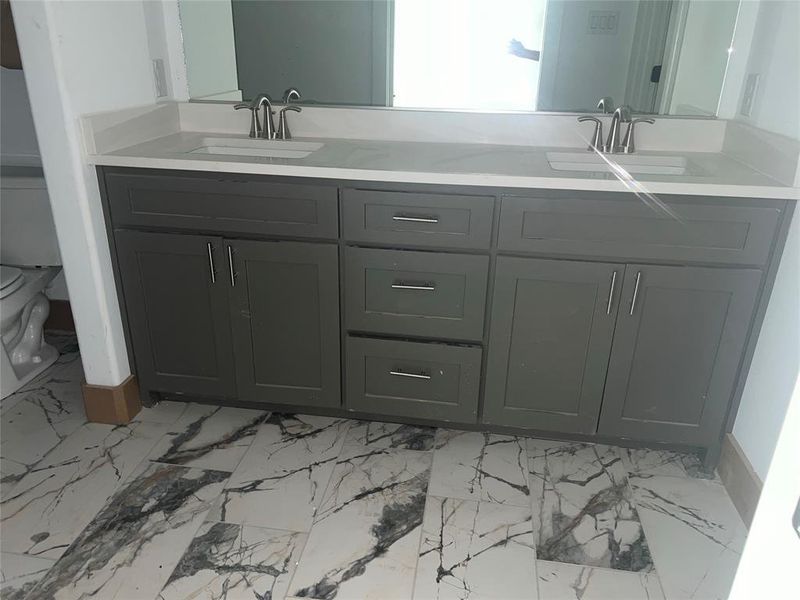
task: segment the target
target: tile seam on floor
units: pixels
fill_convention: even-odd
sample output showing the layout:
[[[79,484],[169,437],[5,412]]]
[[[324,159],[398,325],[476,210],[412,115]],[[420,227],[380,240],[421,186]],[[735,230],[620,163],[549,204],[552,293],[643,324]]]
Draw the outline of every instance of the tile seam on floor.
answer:
[[[315,506],[312,521],[307,531],[302,533],[306,534],[302,549],[298,554],[298,556],[292,576],[287,585],[287,597],[294,597],[292,589],[296,577],[301,563],[306,551],[311,535],[311,531],[314,527],[319,506]],[[342,418],[348,422],[345,430],[342,434],[342,444],[336,456],[336,460],[325,484],[325,488],[319,498],[319,504],[321,505],[326,495],[335,470],[342,453],[344,452],[346,440],[351,428],[356,421],[352,419]],[[340,420],[340,417],[333,417],[334,420]]]

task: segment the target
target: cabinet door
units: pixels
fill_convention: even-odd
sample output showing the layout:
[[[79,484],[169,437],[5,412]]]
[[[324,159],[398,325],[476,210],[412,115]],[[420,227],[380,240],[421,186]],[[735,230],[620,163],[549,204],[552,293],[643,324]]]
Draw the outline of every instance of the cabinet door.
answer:
[[[228,284],[221,269],[223,247],[221,238],[126,231],[117,231],[115,237],[119,260],[119,266],[139,384],[143,390],[192,394],[219,397],[234,397],[236,392],[228,304]]]
[[[730,399],[752,315],[761,274],[759,270],[747,270],[635,265],[626,266],[622,298],[604,397],[599,433],[651,441],[705,445],[718,435]]]
[[[333,245],[308,243],[237,241],[225,240],[225,246],[230,255],[231,304],[239,399],[245,401],[318,406],[340,406],[340,362],[338,260],[337,247]]]
[[[615,323],[623,265],[499,257],[497,261],[489,343],[483,418],[485,423],[567,432],[595,433]]]

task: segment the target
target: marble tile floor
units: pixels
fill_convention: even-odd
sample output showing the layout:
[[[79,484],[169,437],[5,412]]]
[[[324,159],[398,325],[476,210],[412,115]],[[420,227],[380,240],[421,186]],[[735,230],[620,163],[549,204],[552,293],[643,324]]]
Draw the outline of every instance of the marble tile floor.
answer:
[[[0,599],[295,599],[614,600],[725,600],[747,533],[718,478],[704,478],[695,457],[666,452],[322,417],[168,402],[143,410],[131,424],[118,427],[86,423],[80,396],[81,364],[75,340],[63,335],[54,340],[64,353],[57,364],[23,390],[0,402],[2,478],[0,485]]]

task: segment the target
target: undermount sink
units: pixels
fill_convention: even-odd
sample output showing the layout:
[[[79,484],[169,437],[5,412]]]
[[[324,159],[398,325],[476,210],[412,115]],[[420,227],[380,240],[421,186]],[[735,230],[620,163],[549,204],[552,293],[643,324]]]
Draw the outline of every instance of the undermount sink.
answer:
[[[214,138],[210,137],[201,139],[200,146],[188,151],[189,154],[207,154],[237,156],[275,158],[298,159],[306,158],[315,151],[323,147],[324,143],[286,140],[223,138]]]
[[[552,169],[563,171],[614,172],[613,165],[618,165],[630,174],[681,175],[686,173],[687,167],[687,161],[685,157],[677,156],[657,156],[641,154],[601,154],[585,151],[587,152],[547,152],[546,157]]]

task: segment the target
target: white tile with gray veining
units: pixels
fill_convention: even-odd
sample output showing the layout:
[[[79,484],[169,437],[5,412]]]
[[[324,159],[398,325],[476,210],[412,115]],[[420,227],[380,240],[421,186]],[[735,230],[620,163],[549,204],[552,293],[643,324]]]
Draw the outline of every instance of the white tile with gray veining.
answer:
[[[190,404],[177,420],[171,425],[169,433],[158,442],[148,458],[153,461],[213,470],[233,471],[239,463],[255,437],[259,426],[268,416],[268,412],[200,404]]]
[[[321,506],[316,516],[290,588],[290,596],[330,600],[334,598],[355,598],[373,600],[411,597],[431,462],[431,454],[417,451],[385,449],[346,449],[337,463]]]
[[[154,598],[160,591],[203,522],[214,499],[218,496],[229,473],[145,462],[140,470],[110,500],[86,527],[71,546],[32,590],[29,598],[58,600],[95,597],[107,599]]]
[[[530,479],[537,557],[542,560],[630,571],[649,571],[653,566],[645,534],[633,501],[626,471],[616,448],[608,446],[582,443],[552,442],[528,439]]]
[[[534,567],[535,555],[531,515],[529,508],[485,502],[429,496],[424,516],[422,537],[416,576],[414,598],[422,600],[430,598],[460,600],[509,600],[535,597],[536,581]]]
[[[11,490],[49,451],[86,422],[80,383],[60,378],[48,372],[15,394],[18,398],[9,404],[4,402],[0,411],[0,480],[4,493]]]
[[[635,478],[631,480],[635,501],[645,530],[654,561],[666,595],[671,600],[723,600],[727,598],[744,544],[747,530],[722,485],[714,481],[666,476],[653,476],[646,478]]]
[[[436,428],[421,426],[379,422],[358,421],[351,425],[345,442],[346,446],[357,445],[374,449],[383,449],[388,448],[425,451],[433,450],[435,444]]]
[[[26,475],[0,502],[0,522],[3,550],[21,554],[56,559],[62,554],[144,458],[156,442],[165,433],[166,425],[136,423],[125,426],[115,426],[87,423],[63,441]]]
[[[0,597],[4,600],[23,600],[40,579],[51,569],[55,561],[28,555],[20,555],[8,552],[0,552]]]
[[[286,531],[266,529],[232,523],[210,521],[202,525],[158,596],[159,600],[183,600],[189,598],[206,598],[210,600],[277,600],[284,597],[301,551],[305,542],[306,534]]]
[[[350,420],[304,415],[295,415],[274,413],[262,424],[250,447],[233,474],[213,511],[212,518],[216,520],[296,531],[308,531],[334,468],[350,424]]]
[[[624,466],[632,477],[670,476],[720,480],[716,474],[704,472],[701,459],[695,454],[664,450],[659,450],[643,448],[619,448]]]
[[[577,565],[567,563],[544,561],[536,561],[539,598],[543,600],[664,600],[664,595],[657,576],[653,571],[636,573]]]
[[[480,432],[472,432],[440,429],[437,433],[429,493],[435,496],[479,500],[519,506],[529,506],[530,500],[527,459],[524,438]]]

